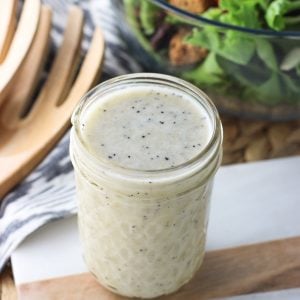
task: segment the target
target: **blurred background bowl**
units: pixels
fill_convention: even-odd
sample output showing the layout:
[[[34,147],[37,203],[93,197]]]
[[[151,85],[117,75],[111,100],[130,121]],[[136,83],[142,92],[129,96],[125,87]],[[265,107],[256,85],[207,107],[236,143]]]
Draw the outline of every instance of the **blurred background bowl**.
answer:
[[[208,94],[221,112],[248,118],[272,120],[291,120],[300,118],[300,31],[277,31],[246,28],[218,22],[201,16],[176,7],[166,1],[158,0],[113,0],[114,7],[119,21],[119,29],[132,54],[147,71],[172,74],[192,82]]]

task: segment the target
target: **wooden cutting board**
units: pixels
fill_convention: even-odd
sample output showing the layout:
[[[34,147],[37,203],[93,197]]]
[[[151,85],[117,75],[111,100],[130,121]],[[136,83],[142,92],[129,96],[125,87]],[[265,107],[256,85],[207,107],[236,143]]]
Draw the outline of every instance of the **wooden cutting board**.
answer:
[[[222,250],[211,251],[207,253],[203,264],[199,271],[192,280],[176,293],[168,296],[161,297],[158,299],[171,300],[194,300],[207,299],[278,290],[300,287],[300,237],[292,238],[257,244]],[[85,273],[83,274],[75,275],[23,284],[19,287],[20,297],[21,300],[42,300],[65,299],[80,300],[84,299],[95,300],[123,300],[128,298],[116,295],[108,291],[99,284],[92,275]]]

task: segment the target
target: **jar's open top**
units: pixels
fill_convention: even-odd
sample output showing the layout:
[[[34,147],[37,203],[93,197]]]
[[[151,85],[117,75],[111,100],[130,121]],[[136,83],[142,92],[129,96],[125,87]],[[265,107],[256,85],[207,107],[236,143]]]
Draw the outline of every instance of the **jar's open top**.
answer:
[[[146,178],[151,181],[157,178],[181,175],[187,172],[193,172],[204,167],[214,157],[219,153],[222,140],[221,125],[216,108],[207,96],[193,85],[183,80],[166,75],[147,73],[138,73],[114,78],[99,85],[92,90],[83,98],[72,116],[72,123],[74,127],[76,143],[78,149],[95,173],[103,172],[118,176],[124,176],[134,178]],[[155,106],[153,102],[161,103],[155,97],[154,91],[158,93],[165,90],[175,99],[173,91],[177,91],[176,97],[185,97],[193,100],[194,107],[190,107],[191,111],[199,109],[208,118],[207,123],[209,127],[203,130],[210,130],[204,145],[200,145],[197,153],[196,143],[189,145],[190,149],[186,149],[187,160],[174,159],[180,163],[172,163],[170,156],[164,153],[169,147],[174,157],[178,157],[176,148],[173,152],[174,143],[180,146],[181,141],[184,148],[184,143],[188,144],[188,138],[195,135],[197,141],[197,132],[180,132],[180,126],[175,129],[176,133],[173,140],[168,140],[168,135],[173,129],[166,126],[170,123],[175,121],[174,116],[178,117],[178,111],[165,110],[159,106],[166,103],[167,93],[163,103]],[[142,168],[135,166],[134,156],[143,151],[141,154],[145,161]],[[114,115],[109,115],[111,108],[108,103],[113,99],[124,97],[112,109]],[[144,99],[139,108],[138,97],[144,91],[147,95],[149,102]],[[160,130],[161,142],[151,135],[152,131]],[[161,168],[155,168],[155,158],[160,159]],[[99,122],[97,131],[89,124],[93,122]],[[127,103],[125,98],[127,91],[132,91],[127,96],[133,98]],[[136,118],[140,118],[140,123],[133,123],[131,119]],[[139,130],[134,130],[137,124],[144,128]],[[193,124],[191,122],[185,127],[191,129]],[[155,108],[160,115],[156,120]],[[188,102],[184,104],[189,114]],[[183,119],[187,124],[189,121],[188,117]],[[151,153],[150,147],[154,148],[155,153]],[[105,153],[99,156],[96,151]],[[155,124],[162,125],[159,129]],[[150,160],[147,166],[147,159]],[[130,138],[135,140],[131,142]],[[177,136],[180,141],[176,140]]]

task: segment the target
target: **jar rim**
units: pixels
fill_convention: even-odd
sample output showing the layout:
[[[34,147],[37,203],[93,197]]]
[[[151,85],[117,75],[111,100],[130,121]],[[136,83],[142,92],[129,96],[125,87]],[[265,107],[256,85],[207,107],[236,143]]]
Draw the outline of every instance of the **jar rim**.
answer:
[[[108,80],[96,86],[85,95],[81,99],[74,111],[71,120],[75,135],[75,141],[78,145],[81,152],[91,160],[97,162],[93,166],[95,171],[100,169],[104,169],[106,173],[111,173],[111,175],[125,177],[138,180],[143,179],[153,180],[177,176],[185,170],[194,169],[201,170],[219,153],[222,143],[223,136],[221,123],[218,112],[215,106],[208,96],[198,88],[192,84],[186,81],[173,76],[154,73],[132,73],[134,74],[121,75]],[[211,135],[205,147],[195,156],[181,164],[168,168],[156,170],[141,170],[123,167],[106,163],[95,156],[92,152],[87,150],[80,129],[80,121],[86,107],[94,101],[101,97],[101,93],[107,92],[124,84],[128,87],[128,84],[158,84],[175,88],[180,89],[180,91],[188,94],[200,103],[210,118],[212,129]],[[213,156],[207,163],[204,162],[205,158]],[[210,154],[213,150],[213,155]]]

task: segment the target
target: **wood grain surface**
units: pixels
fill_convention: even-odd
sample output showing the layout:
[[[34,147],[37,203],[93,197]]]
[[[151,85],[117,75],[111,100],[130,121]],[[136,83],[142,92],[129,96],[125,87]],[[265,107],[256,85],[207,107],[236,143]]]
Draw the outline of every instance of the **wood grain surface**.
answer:
[[[222,297],[261,292],[272,291],[300,287],[300,237],[292,238],[233,248],[222,250],[211,251],[206,254],[203,265],[193,279],[175,294],[158,298],[161,300],[192,300],[211,299],[217,297]],[[25,284],[20,287],[21,294],[21,300],[42,300],[65,299],[80,300],[84,299],[95,300],[123,300],[128,298],[116,295],[103,288],[90,273],[76,275]],[[3,300],[16,299],[6,293],[3,296]],[[7,282],[5,287],[6,292],[12,284]],[[15,293],[12,289],[11,293]]]
[[[15,285],[13,279],[12,275],[11,270],[12,269],[8,268],[0,275],[0,300],[16,300],[17,298],[17,294]]]

